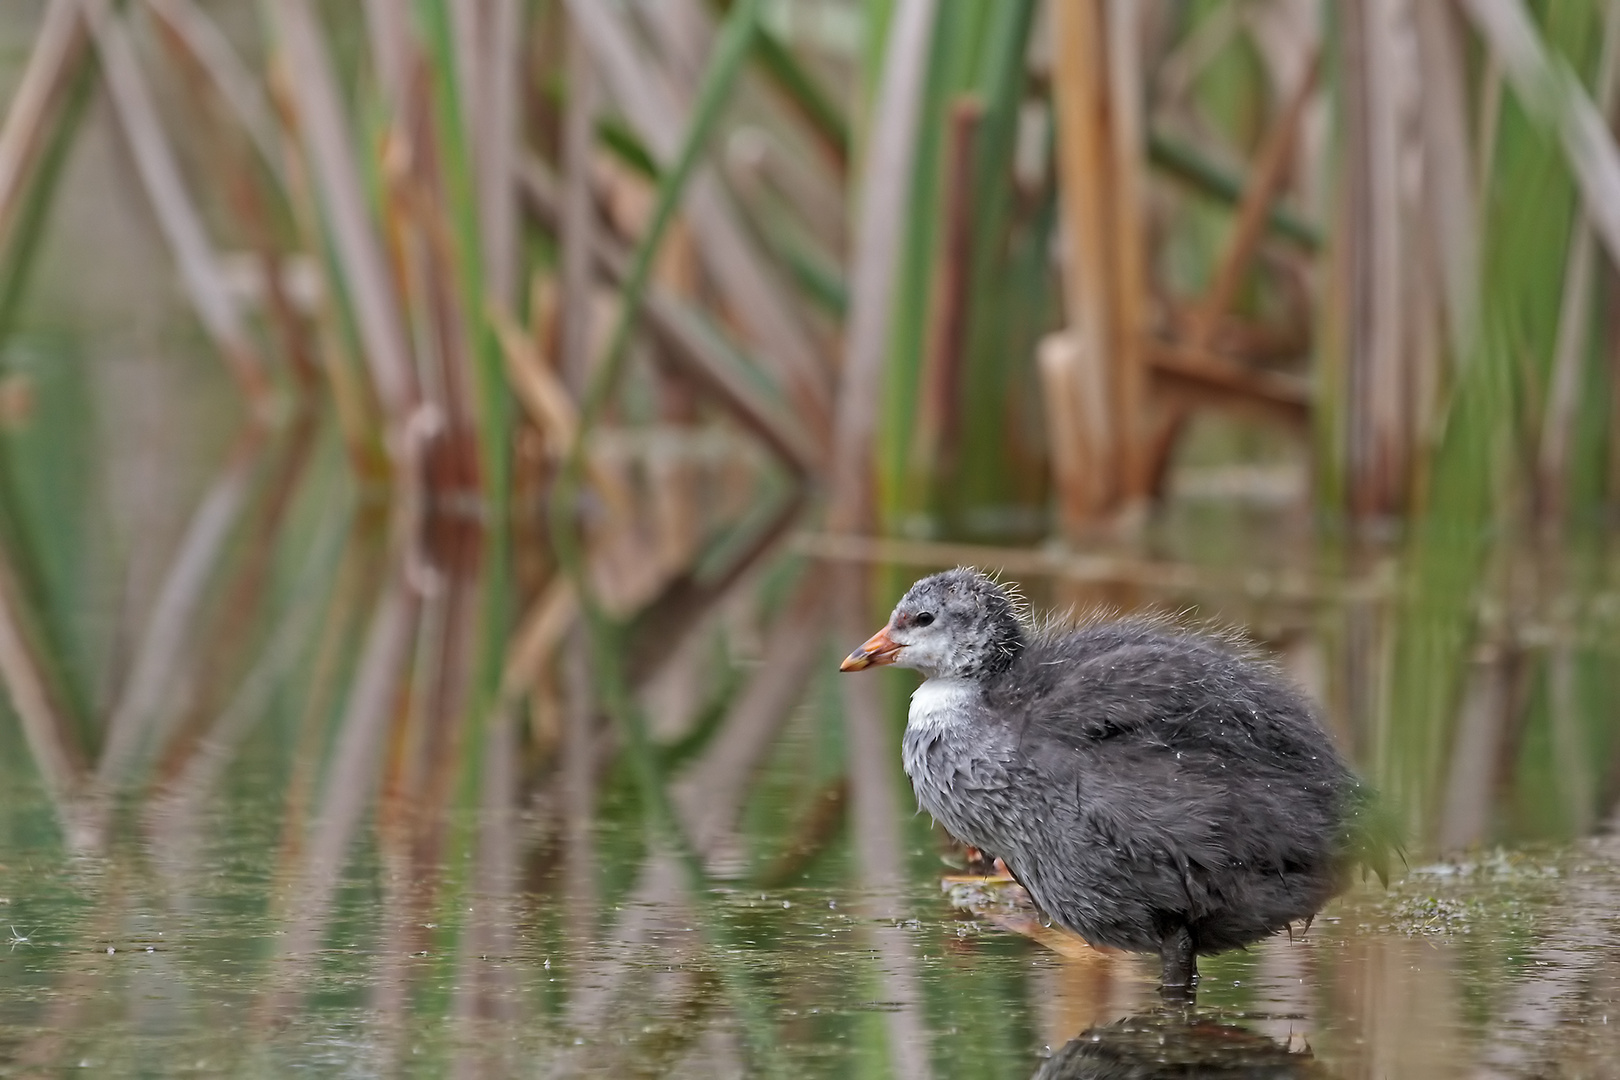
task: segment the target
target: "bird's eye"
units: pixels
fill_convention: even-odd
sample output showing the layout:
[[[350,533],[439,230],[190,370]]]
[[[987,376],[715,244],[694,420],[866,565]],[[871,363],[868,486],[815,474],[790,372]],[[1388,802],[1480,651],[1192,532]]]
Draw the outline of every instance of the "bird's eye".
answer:
[[[922,612],[915,616],[914,622],[918,626],[926,627],[932,624],[935,620],[934,614],[930,612]]]

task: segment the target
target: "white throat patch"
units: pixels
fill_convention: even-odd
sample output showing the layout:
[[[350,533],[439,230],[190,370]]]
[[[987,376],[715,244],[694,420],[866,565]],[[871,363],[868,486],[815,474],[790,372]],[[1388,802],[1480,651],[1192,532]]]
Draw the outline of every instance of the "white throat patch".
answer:
[[[926,680],[912,695],[908,716],[908,727],[921,731],[943,731],[967,723],[971,709],[978,704],[980,693],[976,683],[964,678],[940,677]]]

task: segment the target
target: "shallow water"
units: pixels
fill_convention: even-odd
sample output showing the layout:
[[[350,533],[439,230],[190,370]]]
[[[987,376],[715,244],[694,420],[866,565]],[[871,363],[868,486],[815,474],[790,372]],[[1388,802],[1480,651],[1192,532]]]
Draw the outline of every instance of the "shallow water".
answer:
[[[659,857],[614,868],[627,876],[591,905],[569,898],[566,881],[514,882],[511,891],[482,892],[481,840],[490,831],[535,829],[534,821],[459,822],[471,843],[426,872],[405,872],[386,836],[360,838],[331,880],[295,869],[304,857],[278,836],[286,809],[268,779],[248,765],[212,807],[125,808],[106,851],[72,855],[53,834],[50,806],[39,791],[7,801],[0,918],[10,939],[0,953],[0,1060],[9,1076],[81,1066],[103,1075],[443,1075],[881,1075],[896,1066],[941,1076],[1157,1076],[1193,1061],[1221,1076],[1606,1076],[1620,1057],[1620,951],[1613,936],[1620,903],[1620,846],[1607,840],[1416,867],[1387,890],[1365,885],[1334,904],[1305,936],[1206,961],[1195,1012],[1160,1005],[1149,960],[1099,955],[1066,960],[949,907],[921,850],[903,890],[885,898],[862,892],[829,865],[777,889],[718,884],[695,896],[676,861]]]
[[[709,623],[641,693],[676,812],[707,857],[689,861],[674,851],[606,722],[534,701],[479,706],[472,684],[478,650],[446,645],[471,640],[479,604],[455,583],[416,594],[378,540],[316,526],[283,557],[291,568],[235,651],[200,633],[166,660],[169,682],[128,744],[122,774],[69,763],[52,772],[49,741],[7,712],[0,740],[0,1076],[88,1068],[101,1075],[514,1075],[1595,1077],[1620,1074],[1620,840],[1534,836],[1536,814],[1511,810],[1536,781],[1489,796],[1496,834],[1518,832],[1517,846],[1477,845],[1459,860],[1420,855],[1387,887],[1365,882],[1334,903],[1305,934],[1205,961],[1195,1009],[1161,1004],[1151,959],[1093,954],[1065,958],[953,906],[941,886],[951,849],[887,767],[860,781],[843,727],[868,691],[892,738],[911,676],[885,671],[854,684],[835,676],[835,641],[813,642],[778,729],[749,705],[793,641],[787,617],[742,600]],[[679,675],[697,668],[712,676],[695,688]]]
[[[1620,575],[1601,545],[1511,569],[1516,588],[1478,596],[1384,554],[1346,558],[1263,511],[1175,501],[1132,548],[1092,551],[1045,574],[1016,569],[1037,608],[1150,607],[1245,630],[1322,703],[1328,726],[1412,828],[1410,866],[1387,887],[1364,883],[1333,904],[1304,936],[1205,961],[1195,1010],[1162,1007],[1152,960],[1089,953],[1067,958],[953,906],[941,886],[955,853],[905,790],[896,741],[914,676],[891,670],[842,677],[836,661],[874,627],[834,625],[841,555],[814,537],[789,537],[725,586],[699,587],[660,609],[646,548],[605,559],[598,590],[659,615],[592,655],[570,596],[539,558],[544,532],[514,532],[511,573],[493,580],[483,534],[465,522],[402,519],[357,494],[331,432],[239,440],[191,485],[162,470],[163,498],[109,497],[105,466],[54,480],[59,455],[14,439],[19,515],[0,535],[0,614],[26,629],[23,646],[0,655],[0,1076],[50,1074],[81,1066],[102,1075],[510,1075],[1599,1077],[1620,1074],[1612,1029],[1620,974],[1620,842],[1606,838],[1620,779],[1612,702],[1620,695]],[[915,545],[872,574],[873,613],[929,564],[1037,557]],[[618,661],[646,727],[646,752],[606,708]]]

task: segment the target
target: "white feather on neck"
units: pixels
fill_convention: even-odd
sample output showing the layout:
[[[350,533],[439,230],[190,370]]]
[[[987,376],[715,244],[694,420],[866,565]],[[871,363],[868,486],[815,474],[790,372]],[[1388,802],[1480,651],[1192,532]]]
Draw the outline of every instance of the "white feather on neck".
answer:
[[[912,695],[908,716],[908,728],[920,731],[945,731],[968,723],[970,708],[979,701],[980,689],[973,680],[956,677],[937,677],[926,680]]]

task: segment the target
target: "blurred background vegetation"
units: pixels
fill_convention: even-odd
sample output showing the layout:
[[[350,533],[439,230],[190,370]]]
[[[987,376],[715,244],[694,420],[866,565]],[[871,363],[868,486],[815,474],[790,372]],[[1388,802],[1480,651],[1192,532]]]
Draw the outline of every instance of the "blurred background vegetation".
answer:
[[[830,661],[866,636],[907,581],[963,561],[1024,578],[1039,606],[1169,607],[1248,627],[1324,702],[1329,723],[1429,848],[1588,833],[1620,799],[1617,565],[1620,254],[1620,6],[1600,0],[324,0],[12,0],[0,10],[0,669],[17,722],[0,733],[16,772],[48,794],[66,847],[102,849],[119,833],[118,798],[193,804],[241,769],[269,769],[281,808],[279,858],[330,887],[361,821],[375,808],[383,861],[424,868],[462,850],[502,889],[545,878],[587,909],[630,888],[640,841],[605,855],[591,830],[610,818],[655,829],[687,873],[786,881],[811,864],[897,889],[918,831],[895,775],[900,680],[835,681]],[[455,822],[479,810],[537,814],[525,833]],[[319,889],[295,923],[319,938],[328,913]]]

